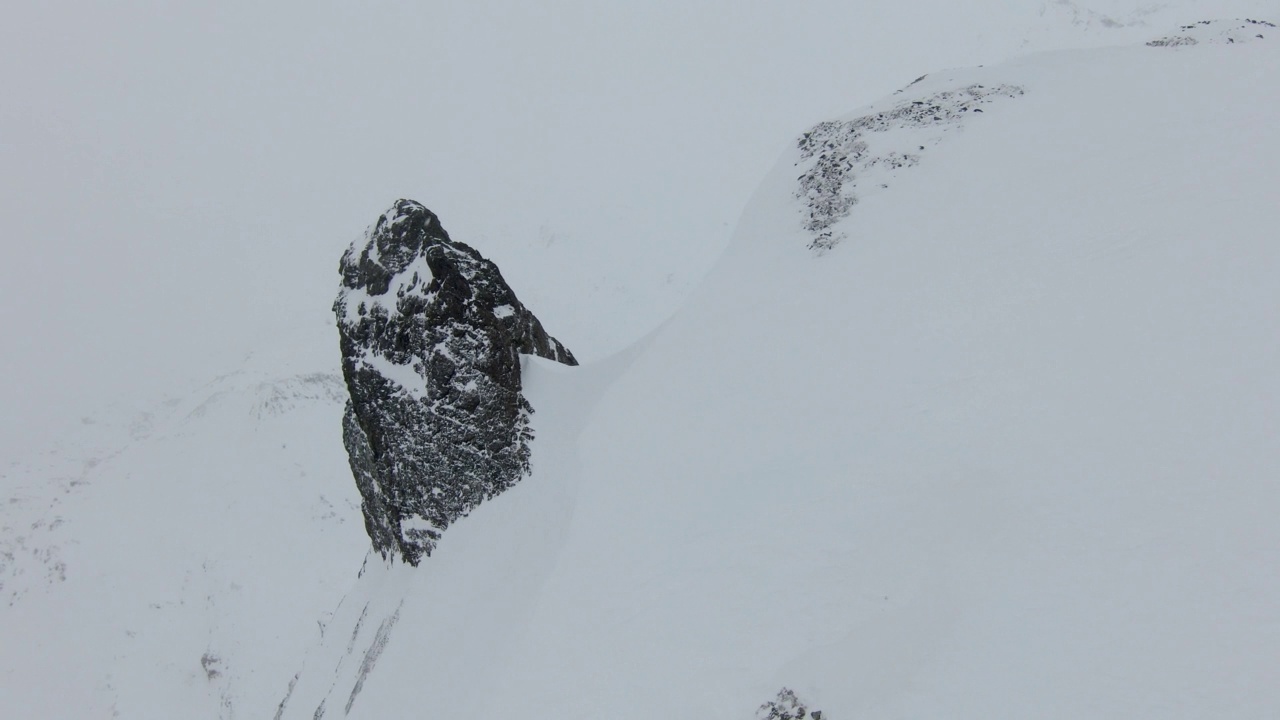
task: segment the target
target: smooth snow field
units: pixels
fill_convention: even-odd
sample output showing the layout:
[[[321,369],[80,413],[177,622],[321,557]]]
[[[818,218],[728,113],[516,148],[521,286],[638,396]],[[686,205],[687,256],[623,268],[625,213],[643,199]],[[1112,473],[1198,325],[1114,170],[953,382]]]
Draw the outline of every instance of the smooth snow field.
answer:
[[[154,718],[644,720],[676,716],[749,720],[785,686],[826,720],[1275,718],[1280,712],[1280,141],[1280,28],[1230,23],[1155,29],[1146,37],[1196,40],[1048,52],[978,68],[942,70],[815,130],[841,159],[811,193],[799,181],[818,162],[794,140],[751,198],[721,258],[665,322],[620,352],[575,368],[525,357],[524,392],[534,409],[533,473],[450,528],[417,569],[371,555],[341,440],[342,386],[333,325],[302,321],[195,394],[79,420],[56,450],[6,462],[0,514],[0,719]],[[532,300],[537,273],[503,271],[553,335],[561,324]]]

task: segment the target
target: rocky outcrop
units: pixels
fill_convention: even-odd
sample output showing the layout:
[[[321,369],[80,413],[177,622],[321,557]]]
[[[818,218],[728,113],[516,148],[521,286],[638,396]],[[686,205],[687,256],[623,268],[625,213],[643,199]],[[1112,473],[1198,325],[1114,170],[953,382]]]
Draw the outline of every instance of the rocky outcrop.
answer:
[[[865,194],[887,189],[901,171],[917,166],[928,147],[941,143],[949,131],[961,128],[969,118],[985,112],[984,108],[995,101],[1022,96],[1025,91],[1020,86],[971,84],[963,87],[934,92],[896,101],[892,108],[844,120],[822,122],[803,134],[796,143],[800,154],[795,166],[801,170],[795,195],[804,205],[804,227],[813,236],[808,248],[820,254],[833,248],[845,238],[835,226],[846,217]],[[912,86],[926,79],[923,75]]]
[[[806,704],[799,699],[794,691],[784,687],[778,694],[775,699],[765,703],[758,708],[756,715],[756,720],[823,720],[825,716],[822,711],[810,711]]]
[[[1179,47],[1203,44],[1240,44],[1266,39],[1267,35],[1276,31],[1276,24],[1267,21],[1252,19],[1230,20],[1221,19],[1202,21],[1180,27],[1176,33],[1147,42],[1148,47]]]
[[[398,556],[413,565],[430,553],[444,530],[455,520],[514,484],[529,471],[530,406],[521,393],[521,354],[532,354],[576,366],[573,355],[545,331],[537,318],[521,304],[494,264],[467,245],[451,240],[436,215],[419,203],[400,199],[343,255],[340,266],[342,286],[334,307],[339,327],[343,372],[350,397],[343,422],[344,440],[361,498],[365,524],[373,545],[385,558]]]

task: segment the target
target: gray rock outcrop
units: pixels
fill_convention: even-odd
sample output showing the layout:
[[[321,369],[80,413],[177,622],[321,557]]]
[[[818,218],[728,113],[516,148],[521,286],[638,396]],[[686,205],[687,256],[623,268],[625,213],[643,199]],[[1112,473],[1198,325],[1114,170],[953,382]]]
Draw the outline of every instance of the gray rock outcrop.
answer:
[[[415,564],[431,551],[448,525],[519,481],[529,471],[530,405],[522,396],[520,354],[532,354],[576,366],[573,355],[545,331],[537,318],[521,304],[494,264],[467,245],[451,240],[436,215],[419,203],[400,199],[343,255],[340,265],[342,286],[334,306],[339,328],[343,373],[350,396],[343,421],[344,441],[359,492],[367,531],[377,552]]]

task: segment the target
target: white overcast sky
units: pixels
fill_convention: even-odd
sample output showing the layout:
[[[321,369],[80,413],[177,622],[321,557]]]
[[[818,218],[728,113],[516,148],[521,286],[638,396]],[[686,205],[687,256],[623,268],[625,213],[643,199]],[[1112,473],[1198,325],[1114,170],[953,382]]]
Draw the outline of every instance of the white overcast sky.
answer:
[[[545,2],[40,2],[18,0],[0,24],[0,218],[6,274],[0,311],[0,426],[9,446],[38,441],[107,400],[177,391],[236,367],[248,351],[298,324],[323,322],[336,287],[336,263],[342,248],[398,196],[413,197],[437,211],[452,234],[497,260],[518,293],[582,358],[600,357],[658,321],[723,248],[745,201],[786,144],[808,125],[873,101],[931,70],[997,61],[1032,49],[1128,41],[1164,31],[1170,23],[1267,3],[1016,0],[865,2],[856,0]]]

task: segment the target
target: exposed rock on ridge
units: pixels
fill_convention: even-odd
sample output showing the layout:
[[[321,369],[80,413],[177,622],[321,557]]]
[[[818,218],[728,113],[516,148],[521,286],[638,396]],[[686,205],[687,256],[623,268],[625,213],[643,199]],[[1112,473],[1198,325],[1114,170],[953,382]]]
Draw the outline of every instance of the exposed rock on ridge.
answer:
[[[1021,97],[1025,91],[1020,86],[972,84],[964,87],[937,92],[899,101],[891,108],[846,120],[821,122],[801,136],[796,143],[800,153],[796,166],[801,169],[795,194],[804,204],[804,227],[814,236],[808,247],[820,254],[838,245],[845,237],[833,226],[848,216],[863,194],[876,188],[887,189],[900,170],[917,166],[927,146],[940,144],[948,131],[962,127],[969,117],[985,112],[983,108],[997,100]],[[924,75],[911,85],[925,80]]]
[[[374,546],[385,557],[399,556],[413,565],[430,552],[449,524],[517,482],[529,470],[530,406],[521,393],[520,354],[532,354],[576,366],[573,355],[545,331],[537,318],[521,304],[494,264],[467,245],[451,240],[436,215],[419,203],[400,199],[343,255],[340,265],[342,286],[334,306],[339,328],[343,372],[350,395],[343,423],[344,439],[352,471],[360,492],[366,528]]]
[[[775,699],[765,703],[758,708],[756,715],[756,720],[821,720],[825,717],[822,711],[812,711],[799,699],[794,691],[784,687],[778,694]]]
[[[1181,26],[1176,33],[1147,42],[1148,47],[1177,47],[1203,44],[1236,44],[1252,42],[1265,39],[1269,33],[1275,32],[1276,24],[1267,21],[1252,19],[1232,20],[1221,19],[1202,21],[1188,25]]]

